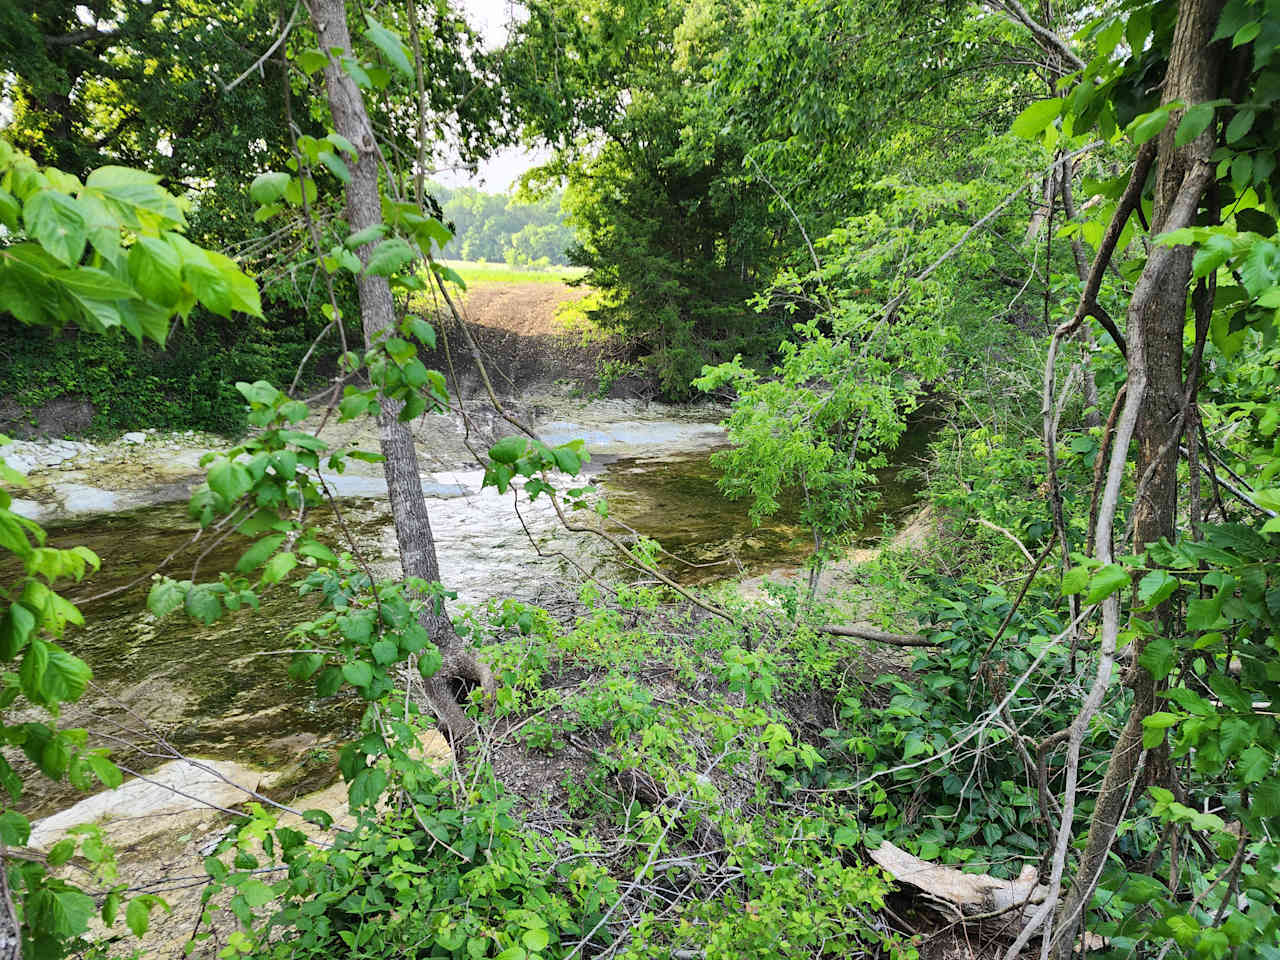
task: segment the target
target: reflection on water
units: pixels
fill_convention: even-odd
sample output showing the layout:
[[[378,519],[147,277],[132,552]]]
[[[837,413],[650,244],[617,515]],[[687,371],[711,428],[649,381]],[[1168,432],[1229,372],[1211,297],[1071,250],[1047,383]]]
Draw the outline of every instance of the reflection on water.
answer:
[[[611,461],[599,483],[608,499],[610,515],[639,534],[657,539],[669,555],[661,563],[664,573],[683,584],[705,583],[720,578],[764,573],[772,569],[803,564],[813,552],[812,533],[799,523],[800,503],[783,501],[782,509],[757,527],[747,515],[748,502],[726,500],[717,486],[719,472],[706,452],[679,456],[622,458]],[[918,501],[921,483],[912,473],[926,449],[930,433],[926,423],[903,437],[892,464],[876,474],[879,501],[853,539],[864,546],[880,538],[883,519],[895,522]]]

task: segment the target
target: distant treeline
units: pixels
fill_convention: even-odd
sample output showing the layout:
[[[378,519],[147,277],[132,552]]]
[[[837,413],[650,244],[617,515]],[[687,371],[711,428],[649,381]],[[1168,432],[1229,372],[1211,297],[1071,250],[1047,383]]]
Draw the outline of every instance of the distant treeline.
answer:
[[[470,187],[450,188],[435,185],[433,191],[455,233],[455,238],[445,251],[446,256],[469,260],[504,261],[513,265],[568,264],[567,251],[575,239],[572,229],[565,224],[561,193],[557,192],[537,201],[527,202],[508,195],[487,193]]]

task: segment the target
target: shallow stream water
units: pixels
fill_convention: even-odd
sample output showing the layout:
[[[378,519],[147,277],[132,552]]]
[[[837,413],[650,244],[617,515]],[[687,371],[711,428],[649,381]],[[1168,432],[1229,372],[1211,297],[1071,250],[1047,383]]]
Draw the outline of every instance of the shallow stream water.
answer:
[[[53,546],[87,545],[103,559],[102,572],[65,594],[81,603],[87,626],[68,635],[67,646],[94,668],[94,688],[65,714],[68,724],[86,726],[133,763],[146,767],[155,761],[129,745],[147,742],[157,733],[184,753],[274,766],[292,763],[309,754],[318,758],[347,738],[358,722],[360,705],[347,697],[317,698],[311,685],[294,683],[287,675],[291,629],[317,611],[313,601],[284,590],[267,593],[260,610],[240,610],[208,628],[177,613],[159,622],[145,612],[146,582],[105,600],[88,598],[144,576],[197,530],[181,502],[92,517],[49,527]],[[595,458],[591,479],[608,499],[611,515],[637,533],[656,539],[674,556],[663,560],[666,573],[684,583],[700,583],[802,564],[812,544],[791,510],[758,527],[747,518],[745,504],[730,502],[719,494],[710,458],[718,435],[708,434],[699,450]],[[619,573],[597,544],[562,538],[548,509],[523,502],[519,524],[507,499],[479,489],[478,473],[441,475],[463,495],[429,499],[445,581],[466,604],[505,594],[533,600],[542,586],[566,582],[566,570],[546,547],[572,551],[598,572]],[[341,503],[343,522],[375,566],[394,571],[396,551],[385,500],[348,498]],[[917,456],[927,436],[923,432],[904,443],[895,467],[881,472],[881,510],[864,532],[864,542],[876,539],[882,515],[897,518],[915,502],[917,486],[899,472]],[[233,566],[245,543],[229,541],[203,558],[198,572],[202,578]],[[30,798],[32,814],[53,812],[75,796],[56,789]],[[316,521],[337,534],[335,518],[321,514]],[[176,577],[190,576],[190,559]]]

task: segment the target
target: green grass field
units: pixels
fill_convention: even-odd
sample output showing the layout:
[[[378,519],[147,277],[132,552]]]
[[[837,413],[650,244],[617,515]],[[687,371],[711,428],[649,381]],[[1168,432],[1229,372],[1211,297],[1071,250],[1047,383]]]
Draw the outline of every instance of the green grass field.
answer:
[[[586,271],[585,267],[553,266],[545,269],[512,267],[504,263],[445,260],[445,264],[457,272],[468,287],[479,285],[539,283],[562,283],[581,277]]]

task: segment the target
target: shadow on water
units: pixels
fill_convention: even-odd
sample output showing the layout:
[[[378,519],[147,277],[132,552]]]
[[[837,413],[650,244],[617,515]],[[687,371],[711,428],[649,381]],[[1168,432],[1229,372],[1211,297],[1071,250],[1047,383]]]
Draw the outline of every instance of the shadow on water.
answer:
[[[720,472],[712,463],[710,452],[673,456],[622,458],[611,461],[599,482],[608,499],[610,515],[639,534],[657,539],[669,555],[660,563],[664,572],[682,584],[699,584],[737,575],[753,575],[805,563],[813,552],[812,533],[799,522],[800,503],[784,501],[780,512],[757,526],[747,515],[747,502],[727,500],[718,487]],[[890,465],[877,472],[878,502],[854,536],[855,545],[868,547],[881,539],[885,523],[896,526],[918,501],[923,481],[912,471],[921,463],[932,435],[931,421],[919,420],[904,435]]]
[[[65,547],[83,543],[104,561],[100,573],[62,593],[80,604],[87,626],[69,631],[64,644],[93,667],[94,685],[82,700],[64,710],[64,725],[85,727],[123,763],[147,769],[160,761],[135,745],[153,743],[153,731],[185,753],[279,767],[348,739],[358,724],[362,705],[351,695],[318,699],[311,683],[297,683],[288,677],[292,628],[319,613],[315,601],[288,590],[267,591],[259,610],[244,609],[208,627],[178,613],[158,621],[145,611],[146,583],[106,599],[83,600],[146,576],[197,530],[182,505],[167,505],[86,519],[50,528],[50,545]],[[717,489],[718,472],[706,451],[692,455],[613,459],[598,475],[614,516],[694,566],[668,559],[665,568],[678,580],[691,584],[805,562],[812,546],[807,531],[798,525],[794,508],[758,527],[750,523],[744,505],[726,500]],[[929,433],[925,427],[905,438],[894,465],[879,473],[882,502],[858,538],[864,543],[878,538],[881,518],[899,519],[918,497],[919,483],[902,475],[922,452]],[[388,520],[385,501],[344,501],[343,517],[366,556],[382,559]],[[50,813],[80,798],[70,787],[34,778],[25,803],[34,816]],[[233,567],[246,542],[231,537],[200,560],[201,580]],[[334,520],[319,512],[312,521],[336,534]],[[190,578],[191,553],[172,576]]]

